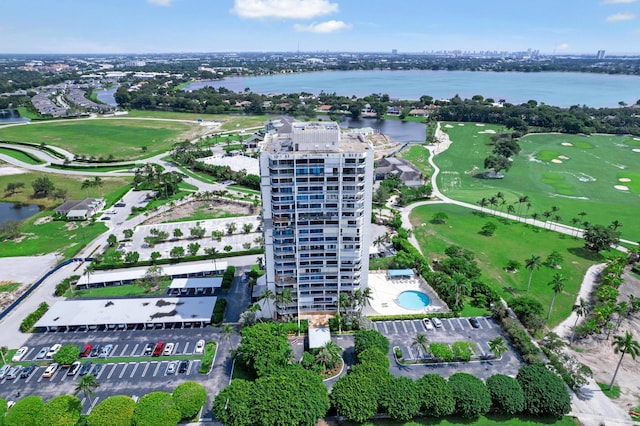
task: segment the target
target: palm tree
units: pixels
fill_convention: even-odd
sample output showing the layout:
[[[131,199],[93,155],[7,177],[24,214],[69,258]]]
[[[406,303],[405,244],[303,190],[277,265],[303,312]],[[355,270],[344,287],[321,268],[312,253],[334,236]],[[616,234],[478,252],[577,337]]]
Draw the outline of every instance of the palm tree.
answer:
[[[360,311],[365,307],[370,305],[370,302],[373,298],[371,288],[367,287],[363,289],[357,289],[355,293],[355,299],[358,306],[359,304]]]
[[[549,320],[555,299],[558,293],[562,292],[564,290],[564,286],[567,279],[557,272],[552,278],[552,280],[548,283],[552,288],[554,292],[551,302],[547,318]]]
[[[271,307],[270,301],[274,300],[275,296],[273,292],[269,289],[265,289],[262,293],[259,298],[259,300],[264,300],[265,304],[268,308],[269,312],[269,317],[272,318]]]
[[[469,282],[463,274],[455,272],[451,277],[449,281],[448,285],[451,291],[455,296],[455,305],[460,307],[460,297],[467,294],[467,290],[469,286]]]
[[[536,212],[534,212],[531,216],[534,222],[534,226],[535,224],[535,222],[539,219],[540,215]]]
[[[345,316],[347,312],[347,310],[351,305],[351,301],[348,293],[346,292],[340,292],[338,298],[337,303],[338,301],[338,312],[342,311]]]
[[[614,220],[610,225],[610,229],[611,227],[614,231],[616,230],[623,225],[622,224],[620,221],[616,220]]]
[[[94,389],[100,386],[100,385],[96,378],[93,374],[87,374],[82,377],[75,388],[74,395],[76,395],[81,392],[82,392],[85,397],[92,403],[91,397],[95,396],[95,392]]]
[[[623,319],[627,316],[630,311],[631,307],[626,301],[622,301],[617,304],[615,308],[614,312],[616,312],[618,316],[616,324],[616,333]]]
[[[515,213],[515,209],[514,205],[511,204],[507,206],[507,213],[509,214],[513,214]]]
[[[579,230],[578,226],[581,222],[580,218],[574,217],[571,219],[571,224],[576,228],[574,237],[578,238],[577,237]]]
[[[553,219],[554,219],[556,229],[557,229],[557,225],[559,224],[562,219],[560,215],[554,215]]]
[[[633,335],[628,331],[626,331],[625,336],[615,335],[612,344],[614,348],[614,353],[621,353],[621,356],[619,360],[612,379],[609,387],[609,391],[611,391],[620,366],[623,358],[626,353],[629,353],[635,361],[638,354],[640,354],[640,345],[637,341],[633,339]]]
[[[99,188],[99,192],[101,198],[102,197],[102,193],[103,181],[101,177],[97,176],[95,176],[91,186],[93,187],[97,187]]]
[[[544,225],[544,229],[546,229],[546,226],[548,221],[552,214],[552,212],[550,211],[544,211],[542,214],[545,219]]]
[[[539,270],[541,266],[541,258],[540,256],[532,255],[530,258],[525,260],[525,268],[530,270],[530,274],[528,279],[527,292],[529,291],[532,278],[532,276],[534,269],[535,269]]]
[[[499,359],[500,358],[502,353],[506,352],[508,349],[502,337],[498,336],[488,342],[489,349],[494,353],[495,357]]]
[[[498,198],[497,198],[494,196],[488,199],[488,203],[493,207],[497,207],[498,203]]]
[[[293,302],[292,293],[293,292],[289,289],[284,289],[280,292],[277,292],[275,295],[274,300],[277,306],[280,308]]]
[[[93,182],[91,180],[87,179],[86,179],[82,182],[81,186],[81,190],[86,190],[86,195],[88,199],[89,194],[87,190],[93,186]]]
[[[428,352],[427,348],[428,342],[429,344],[428,339],[425,334],[421,333],[418,333],[412,342],[412,346],[421,348],[424,354]]]
[[[529,202],[527,202],[526,207],[527,208],[525,216],[528,216],[528,213],[530,209],[532,206],[533,205]]]
[[[529,197],[526,195],[522,195],[524,196],[520,196],[518,200],[519,205],[518,210],[518,216],[521,216],[521,212],[523,204],[529,202]]]
[[[220,331],[220,336],[225,339],[229,341],[231,337],[235,332],[235,331],[234,327],[230,324],[224,324]]]
[[[483,197],[482,199],[477,202],[477,203],[481,208],[481,213],[482,213],[484,208],[489,204],[487,199]]]
[[[578,320],[582,317],[586,317],[590,309],[589,305],[587,303],[583,298],[579,298],[578,303],[572,307],[572,312],[576,312],[576,319],[573,328],[574,329],[572,341],[574,341],[576,333],[575,332]]]

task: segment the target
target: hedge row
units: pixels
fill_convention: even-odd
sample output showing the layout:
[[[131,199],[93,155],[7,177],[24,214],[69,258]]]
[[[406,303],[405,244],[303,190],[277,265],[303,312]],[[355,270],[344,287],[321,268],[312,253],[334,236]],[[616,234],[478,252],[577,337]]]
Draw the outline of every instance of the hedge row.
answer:
[[[223,275],[221,287],[224,290],[228,290],[230,289],[236,272],[236,268],[232,265],[228,266]]]
[[[212,341],[208,341],[206,345],[200,367],[199,372],[203,374],[208,374],[211,369],[216,351],[216,343]]]
[[[505,317],[500,320],[503,329],[525,361],[529,364],[538,364],[542,363],[540,355],[540,349],[532,342],[531,338],[525,329],[521,326],[519,322],[509,317]]]
[[[46,302],[42,302],[37,309],[26,317],[22,322],[19,329],[23,332],[28,332],[41,317],[46,313],[49,308],[49,306]]]
[[[222,298],[218,298],[215,303],[211,318],[212,325],[216,326],[222,323],[224,318],[224,314],[226,310],[227,304],[227,300]]]
[[[147,266],[158,265],[175,264],[184,262],[188,262],[204,260],[211,260],[211,256],[207,255],[198,255],[194,256],[187,256],[180,258],[161,258],[154,261],[150,260],[145,260],[139,261],[134,264],[120,263],[116,264],[110,263],[93,263],[95,270],[105,270],[129,268],[133,266]],[[216,259],[242,256],[264,254],[264,249],[251,249],[249,250],[239,251],[227,253],[227,252],[216,254]]]

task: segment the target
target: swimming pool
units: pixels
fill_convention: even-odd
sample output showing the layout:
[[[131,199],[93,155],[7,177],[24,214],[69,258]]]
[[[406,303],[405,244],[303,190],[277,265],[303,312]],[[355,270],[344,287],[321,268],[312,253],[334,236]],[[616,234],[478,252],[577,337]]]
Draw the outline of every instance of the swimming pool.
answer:
[[[419,291],[410,290],[402,292],[398,295],[397,304],[406,309],[416,310],[420,310],[426,308],[430,303],[430,298],[425,294]]]

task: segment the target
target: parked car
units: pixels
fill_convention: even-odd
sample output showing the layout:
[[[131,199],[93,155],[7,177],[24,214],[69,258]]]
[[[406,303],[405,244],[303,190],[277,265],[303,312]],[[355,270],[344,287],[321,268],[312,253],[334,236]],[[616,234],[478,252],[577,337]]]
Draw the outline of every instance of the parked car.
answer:
[[[473,328],[479,328],[480,326],[479,322],[476,317],[471,317],[470,319],[469,317],[469,322]]]
[[[27,352],[29,348],[25,346],[24,346],[17,350],[16,352],[12,358],[11,362],[19,362],[24,357]]]
[[[203,340],[199,340],[196,344],[195,351],[193,351],[197,354],[202,354],[204,351],[205,345],[205,341]]]
[[[81,362],[77,361],[70,365],[68,372],[67,371],[67,376],[73,376],[77,373],[81,366]]]
[[[113,348],[113,346],[112,344],[108,344],[103,347],[102,348],[100,355],[102,357],[107,357],[110,355]]]
[[[167,356],[172,354],[174,347],[174,343],[167,343],[164,349],[163,354],[163,355]]]
[[[432,318],[431,317],[431,321],[436,328],[441,328],[442,326],[442,321],[438,318],[434,318],[436,317]]]
[[[24,367],[24,368],[20,374],[20,378],[27,378],[39,367],[35,364],[28,365],[30,366]]]
[[[143,351],[143,356],[148,356],[152,354],[154,347],[155,346],[151,343],[148,343],[145,347]]]
[[[166,374],[169,375],[175,374],[177,365],[177,361],[169,362],[169,363],[167,367]]]
[[[90,352],[90,357],[97,357],[100,353],[100,344],[97,344],[93,346]]]
[[[81,351],[79,356],[82,357],[87,357],[91,354],[92,346],[93,345],[87,344],[86,344]]]
[[[91,369],[91,374],[95,376],[97,376],[101,370],[102,368],[102,364],[100,363],[94,365],[92,371]]]
[[[428,318],[424,318],[423,321],[423,323],[426,329],[429,330],[434,330],[434,327],[430,319]]]
[[[178,368],[178,372],[181,374],[186,373],[188,368],[188,361],[184,360],[182,361],[181,361]]]
[[[45,378],[50,378],[54,375],[57,370],[59,366],[59,364],[55,363],[53,363],[49,365],[45,370],[42,377]]]
[[[46,355],[46,359],[52,359],[55,354],[61,349],[62,345],[60,344],[54,344],[53,347],[52,345]]]
[[[8,364],[6,364],[1,367],[0,368],[0,379],[4,378],[5,376],[11,368],[12,367]]]
[[[93,365],[91,361],[86,361],[82,366],[79,372],[79,375],[83,376],[87,374],[91,371],[92,365]]]
[[[166,343],[165,341],[160,341],[155,345],[152,356],[158,356],[162,355],[163,351],[165,347]]]
[[[44,359],[47,354],[49,351],[49,347],[43,347],[38,353],[35,358],[36,359]]]
[[[116,203],[115,202],[114,207],[126,207],[126,203],[120,202]]]
[[[20,366],[14,366],[6,373],[5,378],[8,380],[12,380],[16,378],[19,374],[22,369],[22,367]]]

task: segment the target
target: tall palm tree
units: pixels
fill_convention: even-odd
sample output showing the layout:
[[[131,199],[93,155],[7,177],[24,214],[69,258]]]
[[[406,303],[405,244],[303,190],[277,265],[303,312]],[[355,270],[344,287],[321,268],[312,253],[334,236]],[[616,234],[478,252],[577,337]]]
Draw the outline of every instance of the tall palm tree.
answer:
[[[338,312],[342,312],[343,315],[346,315],[347,311],[351,304],[351,301],[348,293],[346,292],[340,292],[338,298],[337,303],[338,301]]]
[[[269,317],[272,318],[272,315],[270,301],[274,300],[275,298],[275,294],[269,289],[265,289],[262,293],[259,298],[259,300],[264,300],[265,304],[268,308],[269,312]]]
[[[482,199],[477,202],[477,203],[481,208],[481,212],[482,214],[483,210],[489,203],[487,199],[483,197]]]
[[[455,272],[451,277],[449,281],[448,285],[451,291],[455,296],[455,305],[460,306],[460,297],[466,295],[469,286],[469,282],[466,276],[460,273]]]
[[[554,302],[557,294],[563,291],[567,278],[558,273],[553,275],[552,280],[548,283],[552,288],[554,292],[550,305],[548,314],[547,319],[550,319],[550,317]]]
[[[572,312],[575,312],[576,316],[576,319],[574,323],[573,330],[573,334],[572,341],[576,340],[575,339],[577,323],[580,317],[586,317],[590,309],[590,307],[586,301],[582,298],[579,298],[578,303],[572,307]]]
[[[511,204],[507,206],[507,213],[509,214],[513,214],[515,213],[515,209],[514,205]]]
[[[531,207],[532,207],[532,203],[531,202],[527,202],[526,207],[526,212],[525,216],[528,216],[528,213]]]
[[[574,217],[571,219],[571,223],[574,228],[576,228],[575,231],[574,237],[577,237],[579,230],[578,226],[581,222],[580,218]]]
[[[499,359],[500,358],[502,353],[506,352],[508,349],[502,337],[498,336],[488,342],[489,349],[494,353],[495,357]]]
[[[372,292],[371,288],[367,287],[365,288],[356,290],[355,294],[357,303],[361,312],[365,307],[370,305],[370,302],[373,298]]]
[[[82,377],[75,388],[74,393],[77,396],[78,393],[82,392],[85,397],[92,403],[91,397],[95,396],[95,392],[94,389],[100,386],[100,385],[96,378],[93,374],[87,374]]]
[[[546,230],[546,226],[548,221],[552,214],[552,212],[550,211],[544,211],[542,214],[542,215],[545,219],[544,223],[544,227]]]
[[[233,326],[230,324],[224,324],[220,331],[220,336],[225,339],[229,341],[230,340],[232,335],[235,334],[235,330]]]
[[[555,223],[554,228],[558,229],[557,228],[558,223],[559,224],[562,219],[560,215],[554,215],[554,217],[553,218]]]
[[[535,224],[535,222],[539,219],[540,215],[536,212],[534,212],[531,216],[534,222],[534,226]]]
[[[528,279],[527,292],[529,291],[533,273],[534,269],[540,270],[541,264],[542,264],[540,256],[532,255],[531,257],[525,260],[525,268],[531,271]]]
[[[640,352],[640,345],[637,341],[633,339],[633,335],[628,331],[626,331],[625,336],[615,335],[612,344],[614,348],[614,353],[621,353],[621,355],[616,368],[612,379],[609,387],[609,391],[611,391],[620,366],[623,358],[626,353],[629,353],[634,361]]]
[[[520,196],[518,200],[519,205],[518,212],[518,216],[521,216],[522,205],[529,202],[529,197],[526,195],[522,195],[524,196]]]
[[[275,302],[278,307],[281,308],[293,302],[292,291],[289,289],[284,289],[281,291],[276,293],[274,299]]]
[[[610,225],[610,226],[613,230],[617,230],[618,228],[622,226],[622,223],[618,220],[614,220]]]
[[[621,301],[615,306],[615,310],[613,310],[617,313],[618,317],[616,322],[616,326],[615,331],[617,332],[620,325],[623,319],[627,316],[630,311],[631,307],[626,301]]]
[[[94,178],[91,186],[99,188],[99,192],[101,198],[102,196],[102,188],[104,183],[102,178],[98,176],[94,176]]]
[[[493,207],[494,207],[494,211],[496,206],[497,208],[498,204],[498,198],[497,198],[494,196],[493,196],[488,199],[488,203]]]
[[[428,353],[427,346],[429,342],[428,339],[425,334],[421,333],[418,333],[412,342],[412,346],[416,347],[421,348],[424,354]]]

